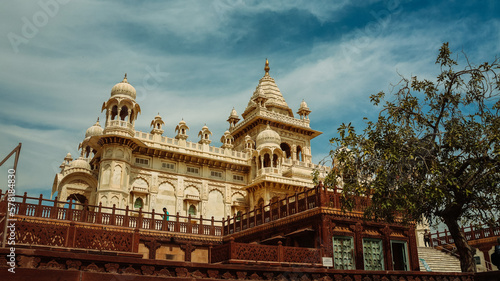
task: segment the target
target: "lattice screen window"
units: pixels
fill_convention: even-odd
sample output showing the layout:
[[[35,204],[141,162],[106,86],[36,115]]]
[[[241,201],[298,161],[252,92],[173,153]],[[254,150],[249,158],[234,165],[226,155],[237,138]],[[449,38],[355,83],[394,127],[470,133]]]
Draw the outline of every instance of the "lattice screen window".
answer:
[[[333,251],[334,269],[355,269],[354,254],[354,245],[352,237],[340,236],[333,236]]]
[[[383,254],[382,239],[363,239],[364,266],[365,270],[384,270],[384,259]]]

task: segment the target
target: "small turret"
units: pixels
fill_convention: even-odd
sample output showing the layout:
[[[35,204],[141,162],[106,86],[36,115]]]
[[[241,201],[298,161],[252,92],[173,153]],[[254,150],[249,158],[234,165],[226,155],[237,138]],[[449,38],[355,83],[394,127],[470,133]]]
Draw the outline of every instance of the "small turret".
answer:
[[[200,138],[199,144],[210,144],[211,142],[211,140],[209,138],[212,133],[208,128],[205,124],[200,131],[198,135]]]
[[[189,129],[189,128],[184,120],[181,120],[177,126],[176,126],[175,130],[177,133],[178,134],[174,137],[177,139],[186,140],[188,137],[187,132]]]
[[[153,129],[151,130],[151,134],[156,135],[161,135],[165,132],[164,131],[161,127],[165,124],[158,112],[158,115],[151,121],[151,125],[150,125]]]

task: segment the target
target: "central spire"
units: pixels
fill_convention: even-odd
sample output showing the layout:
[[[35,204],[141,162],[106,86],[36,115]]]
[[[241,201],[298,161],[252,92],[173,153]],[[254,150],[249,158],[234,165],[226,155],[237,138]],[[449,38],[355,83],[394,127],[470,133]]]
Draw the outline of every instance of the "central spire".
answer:
[[[270,69],[268,59],[266,58],[265,66],[264,71],[265,69],[265,76],[269,76],[269,71]]]

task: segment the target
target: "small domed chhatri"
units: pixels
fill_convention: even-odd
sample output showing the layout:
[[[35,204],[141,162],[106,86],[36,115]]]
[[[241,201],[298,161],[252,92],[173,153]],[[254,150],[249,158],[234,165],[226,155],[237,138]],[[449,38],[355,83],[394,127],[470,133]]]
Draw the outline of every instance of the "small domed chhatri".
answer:
[[[256,141],[257,149],[260,149],[264,147],[280,147],[281,139],[280,135],[275,131],[270,128],[269,124],[268,123],[266,129],[261,132],[257,135]]]
[[[86,161],[81,157],[79,157],[79,158],[75,160],[70,163],[70,167],[75,168],[81,168],[89,170],[91,170],[91,168],[88,162]]]
[[[125,73],[124,79],[119,83],[118,83],[114,86],[113,87],[111,91],[111,97],[119,95],[123,95],[128,96],[135,100],[136,96],[136,90],[132,85],[128,83],[127,78],[127,74]]]
[[[231,109],[230,117],[238,117],[238,115],[234,107],[233,107],[232,111]]]
[[[85,138],[102,135],[103,131],[103,129],[100,125],[99,122],[99,118],[97,118],[97,120],[95,124],[87,129],[85,134]]]
[[[302,108],[307,109],[308,109],[307,102],[306,104],[305,100],[302,100],[301,104],[300,105],[301,110]]]

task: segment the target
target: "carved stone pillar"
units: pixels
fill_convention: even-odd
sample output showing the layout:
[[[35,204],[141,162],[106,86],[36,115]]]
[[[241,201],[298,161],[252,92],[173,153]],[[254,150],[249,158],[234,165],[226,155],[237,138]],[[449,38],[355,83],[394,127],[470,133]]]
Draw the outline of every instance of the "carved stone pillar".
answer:
[[[363,239],[362,235],[363,227],[360,222],[359,222],[350,227],[354,232],[355,233],[354,237],[355,241],[355,249],[356,269],[361,270],[365,269],[364,268],[363,249]]]
[[[408,237],[409,241],[408,250],[409,248],[410,264],[410,269],[413,271],[420,271],[420,267],[418,258],[417,247],[417,240],[415,226],[411,225],[408,231],[405,231],[405,233]]]
[[[386,225],[385,227],[381,229],[381,231],[383,235],[383,246],[384,252],[383,250],[385,262],[385,269],[388,270],[393,270],[392,257],[391,245],[390,240],[391,229]]]
[[[180,244],[180,248],[184,251],[185,255],[185,261],[190,262],[191,262],[191,254],[196,248],[195,246],[190,243],[185,244],[181,245]]]
[[[144,242],[144,245],[148,248],[149,252],[149,259],[156,259],[156,250],[162,245],[154,239],[149,241]]]

